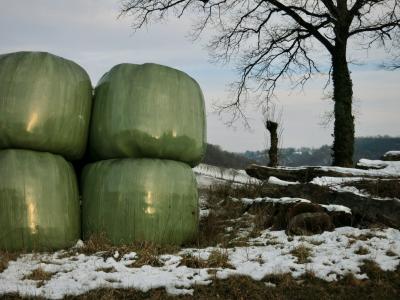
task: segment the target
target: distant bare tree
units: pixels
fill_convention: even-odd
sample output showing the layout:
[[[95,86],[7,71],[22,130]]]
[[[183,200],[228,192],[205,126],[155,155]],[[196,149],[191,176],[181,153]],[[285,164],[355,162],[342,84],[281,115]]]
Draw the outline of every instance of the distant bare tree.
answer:
[[[315,54],[319,55],[322,49],[330,56],[331,62],[330,77],[333,83],[334,123],[333,165],[352,166],[354,147],[354,117],[352,113],[353,86],[347,60],[348,44],[351,39],[357,38],[367,49],[377,44],[382,44],[389,47],[394,35],[399,33],[400,15],[400,0],[127,0],[123,2],[122,13],[132,15],[133,27],[137,29],[152,21],[163,19],[171,14],[180,17],[188,12],[194,13],[198,21],[193,35],[198,36],[207,28],[216,33],[210,45],[213,54],[217,61],[228,62],[233,56],[237,58],[240,78],[236,85],[236,98],[223,109],[234,109],[234,115],[242,114],[241,105],[252,82],[256,83],[256,89],[264,91],[266,95],[265,99],[270,99],[274,94],[278,81],[285,78],[292,79],[294,86],[303,85],[314,73],[319,71],[315,61]]]
[[[268,166],[272,167],[276,167],[278,164],[278,149],[282,134],[283,129],[282,124],[282,117],[283,111],[282,109],[278,110],[276,105],[272,103],[268,102],[268,104],[263,110],[263,119],[264,125],[270,136],[268,155],[269,161]]]

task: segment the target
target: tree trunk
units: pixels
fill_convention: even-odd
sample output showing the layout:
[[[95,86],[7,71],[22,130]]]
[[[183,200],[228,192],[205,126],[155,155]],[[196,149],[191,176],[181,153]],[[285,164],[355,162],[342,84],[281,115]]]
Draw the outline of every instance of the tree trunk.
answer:
[[[334,127],[333,160],[333,165],[337,166],[348,167],[353,166],[354,138],[354,117],[352,113],[352,98],[353,94],[352,83],[346,57],[346,43],[341,40],[336,40],[336,46],[332,55],[332,71],[333,87],[334,91],[333,95],[335,120]]]
[[[278,123],[276,122],[270,121],[266,121],[266,127],[270,134],[270,148],[268,153],[269,155],[269,162],[268,166],[272,167],[276,167],[278,164],[278,137],[277,133]]]

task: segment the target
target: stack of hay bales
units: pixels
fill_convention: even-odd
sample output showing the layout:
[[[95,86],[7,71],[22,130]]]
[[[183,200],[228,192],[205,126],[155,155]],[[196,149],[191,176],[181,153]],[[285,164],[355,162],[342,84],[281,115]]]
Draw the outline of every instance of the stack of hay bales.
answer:
[[[115,244],[129,243],[133,241],[150,241],[163,244],[179,244],[192,240],[196,235],[198,228],[198,198],[196,181],[191,168],[200,162],[205,153],[206,139],[204,97],[199,86],[193,79],[183,72],[164,66],[153,64],[136,65],[132,64],[121,64],[114,67],[100,79],[95,91],[89,140],[90,155],[98,161],[86,166],[82,174],[83,235],[86,239],[93,234],[104,234]]]
[[[0,250],[44,250],[64,248],[72,245],[80,238],[80,210],[79,195],[76,177],[72,165],[65,159],[74,160],[82,157],[85,150],[91,111],[92,89],[88,74],[78,65],[70,61],[48,53],[38,52],[18,52],[0,56]]]

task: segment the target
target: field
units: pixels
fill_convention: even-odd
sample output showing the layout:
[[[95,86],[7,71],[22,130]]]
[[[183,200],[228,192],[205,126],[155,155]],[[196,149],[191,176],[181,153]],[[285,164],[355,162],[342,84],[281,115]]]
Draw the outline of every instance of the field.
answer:
[[[392,176],[399,174],[400,162],[393,162],[380,170],[366,170],[352,169],[357,176],[350,178],[316,178],[310,183],[285,182],[272,177],[266,183],[250,178],[245,172],[202,165],[194,169],[199,185],[201,222],[197,240],[183,247],[161,246],[148,243],[135,244],[118,247],[112,247],[104,236],[94,236],[87,242],[79,241],[74,248],[50,253],[0,253],[0,298],[9,299],[31,298],[74,299],[258,299],[361,299],[398,299],[400,294],[400,232],[396,225],[390,226],[390,219],[399,207],[399,181]],[[319,223],[310,227],[293,225],[294,215],[311,210],[322,216],[329,215],[333,223]],[[373,218],[363,203],[371,207],[378,205],[390,208],[386,218]],[[365,178],[367,172],[382,175],[380,179]],[[351,207],[332,201],[339,198],[347,201]],[[368,164],[378,164],[376,160]],[[354,201],[361,202],[355,206]]]

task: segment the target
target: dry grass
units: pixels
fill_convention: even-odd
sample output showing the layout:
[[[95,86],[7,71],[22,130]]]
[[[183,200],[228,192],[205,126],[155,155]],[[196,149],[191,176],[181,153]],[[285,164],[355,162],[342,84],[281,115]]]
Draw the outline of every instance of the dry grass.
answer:
[[[100,272],[111,273],[117,272],[117,270],[113,267],[108,267],[106,268],[100,268],[96,269],[96,272]]]
[[[111,244],[105,233],[101,233],[99,234],[95,234],[91,235],[89,239],[84,242],[84,247],[78,249],[79,252],[87,255],[91,255],[102,251],[112,251],[114,247]]]
[[[140,247],[136,247],[137,258],[135,262],[134,262],[128,267],[139,268],[145,265],[151,265],[149,266],[160,267],[164,264],[160,261],[159,256],[163,251],[160,250],[165,250],[158,246],[151,243],[141,243]]]
[[[368,241],[369,239],[376,238],[382,238],[384,237],[375,234],[371,232],[370,232],[356,236],[351,234],[345,236],[350,239],[364,241]]]
[[[300,245],[291,250],[290,254],[296,257],[297,259],[297,263],[302,264],[308,263],[311,261],[310,258],[312,254],[312,250],[303,244]]]
[[[235,184],[232,182],[226,182],[228,183],[214,185],[206,189],[208,199],[212,201],[213,198],[222,199],[226,199],[230,197],[236,198],[240,199],[245,197],[250,198],[264,197],[268,192],[270,187],[267,183],[251,184]]]
[[[370,252],[366,247],[360,246],[354,253],[358,255],[365,255],[370,253]]]
[[[132,252],[136,252],[136,261],[129,266],[138,268],[144,265],[161,266],[164,264],[159,260],[159,255],[167,253],[172,254],[176,252],[180,249],[178,246],[166,245],[161,245],[150,242],[137,242],[127,245],[113,246],[103,233],[99,235],[93,235],[85,242],[85,246],[77,250],[80,252],[89,255],[96,254],[105,258],[112,257],[117,260],[121,259],[124,255]],[[118,252],[118,257],[114,257],[115,252]]]
[[[247,191],[251,194],[260,194],[261,185],[235,185],[231,183],[221,185],[216,185],[201,191],[206,198],[210,214],[206,217],[200,220],[199,234],[195,242],[185,245],[185,246],[201,248],[211,246],[231,247],[238,246],[237,242],[241,243],[243,241],[238,241],[239,230],[253,225],[253,221],[243,216],[248,208],[240,201],[234,201],[233,198],[251,197],[245,192]],[[226,232],[226,227],[231,227],[234,229],[230,232]]]
[[[44,271],[42,268],[38,268],[34,270],[28,275],[23,278],[25,280],[32,280],[37,281],[37,287],[39,287],[43,286],[46,282],[52,278],[53,274],[54,273]]]
[[[206,268],[208,263],[207,260],[201,259],[200,256],[192,254],[186,254],[182,256],[182,261],[181,259],[180,265],[182,265],[186,266],[190,268]]]
[[[264,197],[269,195],[271,189],[276,189],[276,187],[266,184],[256,184],[240,185],[229,183],[221,185],[215,185],[200,191],[207,201],[208,209],[210,209],[210,214],[206,217],[200,220],[200,225],[199,236],[195,242],[186,246],[202,247],[215,246],[227,247],[244,246],[248,245],[248,238],[258,237],[261,231],[273,225],[272,218],[276,217],[270,213],[271,208],[263,205],[254,205],[250,206],[243,203],[238,199],[245,197],[250,198]],[[245,237],[239,232],[245,228],[249,228],[248,235]],[[227,234],[225,229],[232,226],[233,230]],[[245,218],[246,211],[248,218]]]
[[[0,251],[0,273],[1,273],[6,269],[7,269],[9,262],[17,259],[19,255],[19,253],[14,252],[10,252]]]
[[[210,254],[209,258],[208,259],[208,267],[213,268],[230,268],[234,269],[234,268],[229,262],[229,258],[228,251],[224,249],[219,249],[221,250],[213,250]]]
[[[191,244],[185,246],[192,246],[202,248],[202,247],[215,246],[219,244],[225,245],[230,241],[226,234],[225,228],[228,226],[226,222],[216,215],[213,210],[207,217],[201,219],[199,227],[199,233],[195,242]]]
[[[386,251],[386,255],[392,257],[397,256],[397,252],[396,254],[393,250],[390,249]]]
[[[207,260],[203,259],[198,256],[194,254],[187,254],[183,256],[180,265],[184,265],[191,268],[228,268],[235,269],[229,262],[229,257],[227,249],[220,249],[218,250],[213,250],[210,254]]]

